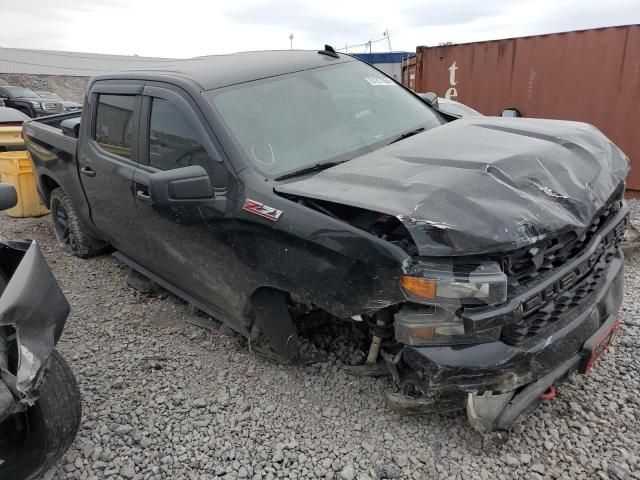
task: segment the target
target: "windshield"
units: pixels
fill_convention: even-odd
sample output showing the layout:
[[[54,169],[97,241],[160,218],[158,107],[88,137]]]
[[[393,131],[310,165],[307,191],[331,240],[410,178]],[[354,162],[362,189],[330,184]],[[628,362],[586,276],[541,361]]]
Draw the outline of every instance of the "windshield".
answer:
[[[246,83],[205,92],[207,99],[220,116],[248,159],[262,172],[271,176],[277,176],[317,164],[347,160],[384,146],[402,134],[422,127],[430,129],[443,123],[439,115],[400,86],[371,67],[361,62],[348,62]]]
[[[27,88],[21,87],[15,87],[11,86],[7,87],[6,86],[2,88],[4,88],[9,94],[12,98],[39,98],[37,94],[33,91]]]

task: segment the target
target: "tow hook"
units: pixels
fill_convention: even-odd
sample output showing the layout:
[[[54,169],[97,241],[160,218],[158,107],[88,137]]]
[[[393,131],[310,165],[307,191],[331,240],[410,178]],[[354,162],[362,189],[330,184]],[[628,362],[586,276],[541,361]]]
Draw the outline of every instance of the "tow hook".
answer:
[[[547,390],[540,395],[540,400],[543,401],[550,401],[556,398],[556,390],[554,386],[550,386]]]

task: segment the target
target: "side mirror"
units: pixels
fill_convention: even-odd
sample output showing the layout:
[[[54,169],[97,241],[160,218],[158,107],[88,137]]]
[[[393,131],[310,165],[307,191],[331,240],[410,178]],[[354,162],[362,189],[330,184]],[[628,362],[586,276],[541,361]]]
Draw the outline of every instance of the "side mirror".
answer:
[[[70,118],[72,119],[67,119],[60,122],[60,127],[64,135],[74,138],[78,138],[79,134],[80,118]]]
[[[423,100],[424,101],[433,107],[437,109],[438,107],[438,97],[436,93],[432,92],[428,92],[426,93],[422,93],[418,94]]]
[[[148,195],[151,204],[160,207],[172,207],[202,205],[213,200],[215,195],[209,175],[203,167],[199,166],[188,166],[180,168],[154,173],[148,176]]]
[[[4,183],[0,183],[0,211],[8,209],[14,207],[17,203],[18,200],[16,191],[14,186],[9,184]]]

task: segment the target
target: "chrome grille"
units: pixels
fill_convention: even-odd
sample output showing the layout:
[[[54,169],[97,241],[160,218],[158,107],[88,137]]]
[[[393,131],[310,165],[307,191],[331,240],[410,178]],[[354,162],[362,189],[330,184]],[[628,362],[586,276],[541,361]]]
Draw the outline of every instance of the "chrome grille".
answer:
[[[44,102],[42,103],[43,107],[43,110],[54,113],[58,112],[62,112],[63,108],[61,103],[51,102]]]

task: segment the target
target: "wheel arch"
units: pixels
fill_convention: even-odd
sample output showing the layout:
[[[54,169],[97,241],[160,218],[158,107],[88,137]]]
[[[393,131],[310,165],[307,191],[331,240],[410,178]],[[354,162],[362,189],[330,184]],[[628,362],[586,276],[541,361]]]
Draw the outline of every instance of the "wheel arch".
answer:
[[[264,337],[268,346],[276,356],[287,363],[295,360],[299,353],[299,343],[297,329],[289,308],[290,292],[268,285],[262,285],[255,289],[249,298],[249,314],[254,321],[251,330],[251,337]]]
[[[40,182],[41,193],[42,199],[46,206],[50,207],[50,203],[51,195],[52,191],[57,188],[61,188],[60,184],[50,176],[46,174],[42,174],[40,177]]]

